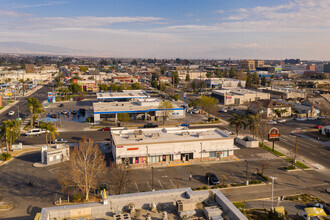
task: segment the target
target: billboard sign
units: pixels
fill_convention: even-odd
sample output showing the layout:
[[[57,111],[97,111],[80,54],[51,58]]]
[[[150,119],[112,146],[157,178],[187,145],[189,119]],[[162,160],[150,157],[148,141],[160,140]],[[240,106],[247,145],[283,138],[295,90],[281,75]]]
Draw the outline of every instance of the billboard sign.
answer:
[[[270,129],[268,135],[268,140],[271,141],[279,141],[279,135],[280,137],[279,130],[276,128],[274,127]]]

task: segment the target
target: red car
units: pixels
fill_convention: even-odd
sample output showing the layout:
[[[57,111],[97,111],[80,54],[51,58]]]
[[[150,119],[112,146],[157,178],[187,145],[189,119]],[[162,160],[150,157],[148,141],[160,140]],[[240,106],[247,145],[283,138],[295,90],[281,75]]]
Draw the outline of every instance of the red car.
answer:
[[[322,129],[322,126],[320,125],[315,125],[314,128]]]
[[[101,131],[110,131],[110,127],[105,127],[101,129],[99,130]]]
[[[77,101],[81,101],[82,99],[80,96],[78,99],[77,97]]]

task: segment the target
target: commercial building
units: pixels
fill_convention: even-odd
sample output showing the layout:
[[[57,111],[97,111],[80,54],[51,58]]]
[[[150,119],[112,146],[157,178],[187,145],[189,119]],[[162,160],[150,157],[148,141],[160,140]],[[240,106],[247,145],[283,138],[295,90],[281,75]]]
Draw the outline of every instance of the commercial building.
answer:
[[[131,165],[135,167],[166,166],[173,164],[192,163],[196,163],[227,159],[233,159],[233,151],[237,149],[234,145],[233,137],[216,128],[196,129],[190,129],[179,127],[167,128],[140,129],[136,130],[117,130],[111,131],[110,145],[115,163],[120,164]]]
[[[208,76],[206,76],[207,72],[203,72],[198,70],[177,70],[180,80],[184,80],[186,79],[186,75],[189,75],[190,79],[194,79],[205,78]]]
[[[225,219],[238,220],[248,220],[228,199],[220,190],[216,189],[210,190],[194,191],[190,188],[180,188],[178,189],[164,190],[108,196],[104,190],[102,194],[102,202],[81,204],[42,208],[41,212],[36,215],[35,220],[46,220],[55,219],[59,220],[70,219],[112,219],[119,220],[142,219],[201,219],[213,219],[221,220]],[[144,218],[138,217],[138,211],[140,216],[145,216]]]
[[[41,163],[46,165],[50,165],[66,161],[70,159],[69,146],[62,144],[58,144],[54,145],[51,145],[49,149],[47,146],[43,146],[41,149]]]
[[[273,118],[278,117],[276,111],[279,111],[280,115],[280,117],[290,117],[291,115],[291,105],[279,102],[272,100],[257,100],[259,101],[252,102],[250,106],[249,107],[249,111],[255,114],[260,113],[262,113],[262,117],[265,118]]]
[[[175,119],[184,118],[185,116],[185,112],[184,108],[180,107],[173,103],[172,102],[173,109],[160,109],[159,107],[161,103],[160,99],[152,98],[139,98],[139,99],[131,97],[124,97],[127,98],[131,98],[136,99],[136,101],[124,102],[116,102],[112,101],[93,103],[94,119],[95,122],[98,122],[102,120],[113,120],[117,122],[118,114],[123,113],[128,113],[130,118],[134,120],[137,119],[141,119],[153,121],[158,121],[163,119],[164,114],[168,113],[169,118]]]
[[[323,126],[322,129],[321,133],[324,135],[329,136],[330,136],[330,126],[329,125],[327,126]]]
[[[246,69],[255,70],[255,61],[253,60],[241,60],[240,63],[241,68]]]
[[[115,83],[129,83],[129,84],[138,82],[140,78],[140,76],[134,76],[128,75],[130,76],[116,76],[112,77],[112,82]]]
[[[232,89],[228,89],[214,90],[212,92],[212,97],[219,99],[219,103],[223,105],[238,105],[247,104],[253,101],[259,100],[262,99],[270,99],[270,95],[271,94],[262,92],[251,90],[240,88],[236,88]]]
[[[264,67],[264,61],[262,60],[255,60],[255,66],[256,68],[260,68]]]
[[[270,93],[270,98],[275,99],[296,99],[300,98],[302,99],[306,98],[307,94],[306,91],[292,88],[274,87],[275,88],[270,88],[262,89],[262,91],[266,93]]]
[[[145,91],[141,90],[124,90],[121,92],[117,92],[97,93],[97,99],[98,101],[109,102],[122,102],[135,101],[138,99],[144,99],[149,98],[149,96]]]
[[[217,87],[222,88],[230,88],[245,87],[246,81],[229,78],[205,78],[204,81],[208,89],[209,88],[213,88]],[[198,80],[197,78],[196,80]]]

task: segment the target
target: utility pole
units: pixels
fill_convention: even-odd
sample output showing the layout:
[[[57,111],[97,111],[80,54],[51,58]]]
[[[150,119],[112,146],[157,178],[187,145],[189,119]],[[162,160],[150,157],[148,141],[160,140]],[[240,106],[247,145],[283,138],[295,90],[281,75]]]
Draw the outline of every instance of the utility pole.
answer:
[[[273,204],[274,190],[274,179],[275,181],[276,177],[270,177],[272,181],[272,192],[271,199],[272,203],[271,208],[273,211]]]
[[[249,161],[245,160],[246,166],[246,185],[250,184],[248,182],[248,162]]]
[[[296,163],[296,159],[298,154],[298,140],[299,130],[297,127],[296,133],[296,137],[295,150],[295,154],[293,162],[294,165]]]
[[[152,191],[154,191],[154,167],[152,167]]]

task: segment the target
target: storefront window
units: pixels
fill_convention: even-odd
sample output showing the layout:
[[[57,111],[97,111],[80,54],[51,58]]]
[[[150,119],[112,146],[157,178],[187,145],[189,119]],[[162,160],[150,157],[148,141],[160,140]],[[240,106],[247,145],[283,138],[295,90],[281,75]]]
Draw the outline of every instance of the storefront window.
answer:
[[[216,152],[214,150],[213,152],[209,152],[209,158],[216,158]]]

